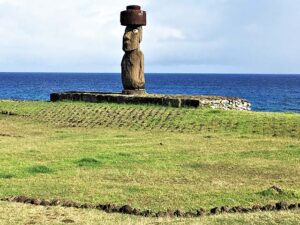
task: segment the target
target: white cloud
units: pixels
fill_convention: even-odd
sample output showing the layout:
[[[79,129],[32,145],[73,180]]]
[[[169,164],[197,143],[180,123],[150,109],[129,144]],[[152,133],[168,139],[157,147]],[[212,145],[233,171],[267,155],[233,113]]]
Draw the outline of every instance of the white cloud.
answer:
[[[160,69],[166,72],[282,72],[290,73],[300,71],[300,46],[297,42],[300,38],[300,4],[295,0],[264,0],[257,2],[249,0],[212,0],[162,1],[139,0],[134,3],[140,4],[148,12],[148,25],[144,30],[144,40],[142,44],[146,60],[146,71],[158,73]],[[123,0],[105,1],[89,0],[0,0],[0,66],[2,71],[54,71],[119,72],[122,55],[121,44],[124,27],[120,26],[118,13],[133,1]]]
[[[148,41],[152,41],[156,42],[165,41],[170,42],[179,40],[183,40],[186,38],[184,34],[183,35],[183,31],[177,28],[170,27],[161,25],[157,25],[157,26],[152,27],[146,31],[150,33],[151,34],[158,34],[154,36],[150,35],[152,36],[147,35],[152,38],[149,38]]]

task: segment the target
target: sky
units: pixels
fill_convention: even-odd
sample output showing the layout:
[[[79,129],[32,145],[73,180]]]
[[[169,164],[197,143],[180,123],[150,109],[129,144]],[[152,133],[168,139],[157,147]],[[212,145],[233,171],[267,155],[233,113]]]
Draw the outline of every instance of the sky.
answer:
[[[144,29],[144,36],[141,48],[145,55],[145,72],[152,73],[273,73],[300,74],[300,0],[167,0],[113,0],[109,1],[97,0],[0,0],[0,72],[120,72],[120,63],[123,55],[122,46],[122,38],[125,28],[120,25],[120,11],[125,10],[127,5],[138,4],[147,12],[147,25]]]

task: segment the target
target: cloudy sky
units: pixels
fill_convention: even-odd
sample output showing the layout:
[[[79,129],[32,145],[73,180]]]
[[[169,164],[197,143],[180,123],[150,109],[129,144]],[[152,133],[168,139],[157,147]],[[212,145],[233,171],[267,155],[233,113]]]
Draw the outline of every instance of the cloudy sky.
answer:
[[[162,0],[138,0],[134,1],[122,0],[103,1],[99,0],[0,0],[0,71],[31,72],[119,72],[122,55],[121,43],[124,29],[119,22],[119,13],[129,4],[139,4],[148,13],[148,24],[144,29],[144,39],[142,45],[146,62],[146,72],[244,73],[300,73],[300,0]]]

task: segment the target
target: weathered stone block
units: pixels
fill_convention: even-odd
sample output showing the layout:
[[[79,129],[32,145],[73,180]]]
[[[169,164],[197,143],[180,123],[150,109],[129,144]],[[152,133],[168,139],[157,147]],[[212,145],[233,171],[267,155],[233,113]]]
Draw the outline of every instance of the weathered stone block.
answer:
[[[53,102],[66,100],[75,101],[80,101],[97,103],[106,102],[130,104],[150,104],[166,106],[175,107],[192,107],[196,108],[203,107],[208,107],[216,109],[235,110],[251,110],[251,104],[244,99],[227,97],[215,96],[200,96],[178,95],[159,95],[155,94],[133,95],[126,95],[119,93],[88,92],[65,92],[63,93],[52,93],[50,96],[50,100]],[[229,102],[224,105],[224,101]]]

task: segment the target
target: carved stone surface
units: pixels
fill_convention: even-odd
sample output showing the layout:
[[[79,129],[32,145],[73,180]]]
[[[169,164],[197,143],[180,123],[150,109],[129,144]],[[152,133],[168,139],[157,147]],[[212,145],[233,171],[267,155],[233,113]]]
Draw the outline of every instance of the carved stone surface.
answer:
[[[145,90],[144,65],[144,56],[142,52],[139,48],[139,45],[142,39],[142,27],[135,28],[127,27],[124,34],[123,39],[123,49],[125,53],[123,57],[121,65],[122,69],[122,81],[124,92],[127,90]]]
[[[127,24],[123,38],[123,50],[125,53],[122,60],[121,65],[122,70],[122,74],[123,94],[135,94],[137,95],[145,93],[144,89],[145,89],[144,64],[144,55],[140,48],[140,44],[142,40],[143,30],[141,25],[145,25],[146,23],[145,19],[146,19],[145,15],[142,17],[143,23],[140,23],[140,27],[136,25],[136,20],[134,20],[129,15],[133,15],[137,14],[138,15],[142,12],[139,6],[129,6],[126,11],[121,12],[121,24]],[[128,15],[125,13],[123,12],[128,12]]]
[[[144,57],[143,53],[139,50],[135,50],[125,54],[122,61],[122,81],[124,89],[125,90],[130,90],[143,89],[145,88],[144,67]]]
[[[147,22],[145,21],[147,20],[146,16],[146,12],[141,10],[141,7],[137,5],[129,5],[131,6],[127,6],[127,10],[121,12],[120,19],[121,25],[126,26],[145,26]]]

